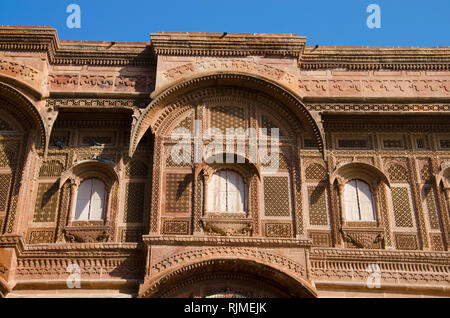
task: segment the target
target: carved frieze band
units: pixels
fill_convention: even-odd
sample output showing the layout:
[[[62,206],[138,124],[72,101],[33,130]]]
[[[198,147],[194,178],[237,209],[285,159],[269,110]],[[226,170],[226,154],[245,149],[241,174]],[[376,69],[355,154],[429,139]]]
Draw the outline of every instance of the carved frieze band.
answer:
[[[306,79],[300,79],[298,82],[298,88],[300,96],[313,96],[322,97],[333,96],[340,97],[338,96],[381,97],[412,97],[435,96],[448,96],[450,89],[450,79],[433,79],[427,78],[425,79],[382,79],[378,80],[372,79],[365,80],[345,79],[317,79],[312,80]]]
[[[48,89],[51,91],[76,91],[127,92],[149,92],[153,91],[155,82],[155,74],[149,75],[118,75],[78,74],[63,73],[61,74],[50,74],[48,77]]]

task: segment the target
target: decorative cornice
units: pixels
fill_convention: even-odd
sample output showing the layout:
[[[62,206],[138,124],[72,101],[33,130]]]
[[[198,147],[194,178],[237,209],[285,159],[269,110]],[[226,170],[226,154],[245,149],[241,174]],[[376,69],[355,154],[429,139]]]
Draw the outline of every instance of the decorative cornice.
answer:
[[[177,236],[153,236],[145,235],[143,238],[143,242],[148,245],[164,245],[199,246],[234,246],[257,247],[261,247],[278,248],[282,247],[286,248],[290,247],[295,248],[310,248],[312,244],[312,241],[308,239],[282,238],[271,238],[241,237],[215,237]]]
[[[177,55],[200,56],[219,56],[223,57],[238,56],[261,55],[272,55],[296,57],[297,59],[302,54],[306,41],[306,37],[302,37],[294,34],[273,34],[213,33],[165,32],[151,33],[151,42],[152,48],[156,55]]]
[[[84,41],[59,41],[56,29],[44,27],[0,26],[0,50],[9,51],[23,51],[42,52],[47,54],[50,64],[67,65],[123,66],[128,65],[144,66],[156,64],[156,55],[201,56],[217,56],[222,57],[260,55],[267,55],[287,56],[297,58],[300,68],[306,70],[330,69],[365,70],[418,70],[443,71],[450,70],[450,47],[317,47],[305,46],[307,38],[293,34],[194,33],[184,32],[159,32],[151,35],[151,42],[106,42]]]
[[[140,108],[145,108],[151,101],[150,99],[140,98],[132,99],[110,98],[52,98],[47,100],[47,107],[68,108],[129,108],[137,107]]]
[[[331,69],[335,68],[360,71],[365,70],[411,70],[415,71],[424,70],[428,70],[441,71],[450,70],[450,47],[318,47],[320,48],[306,46],[299,62],[300,68],[306,70]]]
[[[325,260],[329,261],[341,259],[347,261],[387,261],[404,263],[403,262],[419,261],[425,263],[441,263],[447,266],[450,262],[450,252],[426,251],[406,251],[402,250],[356,249],[319,248],[312,248],[310,254],[311,260]]]
[[[378,112],[450,112],[450,104],[446,103],[375,103],[309,103],[305,103],[305,105],[309,111],[314,112]]]
[[[406,115],[402,113],[393,114],[361,113],[354,112],[350,114],[346,113],[331,113],[323,113],[322,116],[323,125],[324,129],[340,130],[353,129],[360,129],[364,130],[377,129],[400,130],[427,131],[446,131],[450,130],[450,123],[449,119],[450,113],[422,113],[410,113]]]
[[[78,41],[59,41],[56,29],[48,27],[40,27],[0,26],[0,50],[9,51],[26,51],[43,52],[47,53],[50,64],[69,65],[95,65],[100,66],[151,65],[155,65],[155,59],[152,53],[148,42],[110,42]]]

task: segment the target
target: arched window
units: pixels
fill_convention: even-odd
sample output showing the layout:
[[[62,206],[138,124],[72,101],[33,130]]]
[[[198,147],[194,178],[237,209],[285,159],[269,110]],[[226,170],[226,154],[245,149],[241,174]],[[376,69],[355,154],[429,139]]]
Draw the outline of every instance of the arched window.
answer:
[[[229,212],[233,213],[246,211],[246,187],[242,176],[236,172],[229,170],[223,170],[213,174],[208,185],[208,194],[207,199],[209,212]]]
[[[375,221],[375,213],[373,201],[373,197],[369,185],[363,181],[355,179],[350,181],[345,184],[344,191],[344,198],[345,216],[347,221]]]
[[[81,183],[77,194],[76,207],[74,216],[74,220],[78,221],[97,220],[103,220],[105,216],[106,205],[107,199],[107,192],[104,184],[101,180],[93,178],[85,180]]]

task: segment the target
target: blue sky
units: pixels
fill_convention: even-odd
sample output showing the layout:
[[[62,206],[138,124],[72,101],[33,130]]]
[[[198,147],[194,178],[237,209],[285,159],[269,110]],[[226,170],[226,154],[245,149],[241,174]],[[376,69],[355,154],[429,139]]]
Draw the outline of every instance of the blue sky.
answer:
[[[0,25],[19,25],[50,26],[56,28],[60,39],[67,40],[140,41],[149,41],[150,33],[162,31],[269,33],[292,33],[307,36],[307,45],[401,46],[450,46],[450,0],[302,0],[162,0],[158,1],[126,0],[0,0]],[[69,4],[78,4],[81,9],[81,29],[69,29],[66,24],[67,16],[66,9]],[[371,3],[379,5],[381,9],[381,29],[369,29],[366,24],[367,17],[371,14],[365,11]]]

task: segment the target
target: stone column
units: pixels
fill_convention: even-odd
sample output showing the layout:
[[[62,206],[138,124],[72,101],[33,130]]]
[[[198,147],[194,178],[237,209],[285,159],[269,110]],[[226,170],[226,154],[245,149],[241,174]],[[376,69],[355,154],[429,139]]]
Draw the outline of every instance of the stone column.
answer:
[[[336,216],[336,221],[339,220],[341,228],[344,223],[344,210],[345,212],[343,196],[344,198],[344,186],[345,185],[340,182],[338,182],[338,198],[337,198],[339,202],[338,207],[339,207],[338,211],[336,211],[339,215],[340,216]],[[336,243],[336,247],[343,247],[343,242],[339,233],[337,233],[336,238],[337,239]]]

